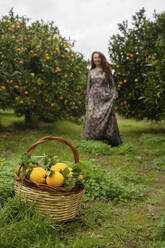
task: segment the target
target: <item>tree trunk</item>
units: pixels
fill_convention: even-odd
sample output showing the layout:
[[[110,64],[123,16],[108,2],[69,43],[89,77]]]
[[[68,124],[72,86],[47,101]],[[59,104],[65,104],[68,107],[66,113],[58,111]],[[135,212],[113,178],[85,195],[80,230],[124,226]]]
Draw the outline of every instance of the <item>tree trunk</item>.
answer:
[[[25,112],[25,123],[28,125],[32,123],[32,116],[30,111],[26,111],[28,112]]]

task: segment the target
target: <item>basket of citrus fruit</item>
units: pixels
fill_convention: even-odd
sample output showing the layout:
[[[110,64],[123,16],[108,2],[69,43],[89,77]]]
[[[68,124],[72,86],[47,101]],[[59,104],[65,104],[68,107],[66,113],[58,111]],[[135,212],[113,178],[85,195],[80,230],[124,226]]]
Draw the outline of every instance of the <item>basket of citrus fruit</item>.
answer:
[[[18,170],[14,175],[15,180],[14,181],[15,195],[19,195],[28,201],[35,201],[38,208],[42,215],[49,215],[56,223],[60,223],[70,221],[76,219],[79,215],[81,202],[85,189],[84,190],[83,177],[79,160],[79,156],[78,152],[74,146],[69,142],[65,139],[60,137],[47,136],[40,139],[29,148],[26,153],[23,154],[21,160],[21,164]],[[51,155],[32,156],[32,152],[38,145],[51,140],[56,140],[70,147],[73,153],[74,161],[72,167],[62,161],[58,161],[57,156]]]

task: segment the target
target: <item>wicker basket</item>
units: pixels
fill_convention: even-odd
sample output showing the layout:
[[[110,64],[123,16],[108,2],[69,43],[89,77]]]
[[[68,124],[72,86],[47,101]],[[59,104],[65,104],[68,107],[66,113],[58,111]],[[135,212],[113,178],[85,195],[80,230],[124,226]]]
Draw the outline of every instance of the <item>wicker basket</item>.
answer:
[[[21,179],[20,176],[21,169],[26,174],[26,166],[22,163],[18,170],[17,174],[14,174],[14,181],[15,195],[19,195],[28,201],[35,201],[42,215],[46,215],[49,214],[53,220],[57,223],[61,223],[69,221],[76,219],[79,215],[82,198],[85,190],[83,185],[76,185],[71,191],[67,191],[64,187],[52,187],[45,184],[38,184],[31,181],[27,179]],[[72,150],[74,158],[75,163],[79,162],[79,155],[77,150],[65,139],[60,137],[47,136],[40,139],[30,147],[27,152],[30,156],[32,152],[39,144],[46,142],[50,140],[56,140],[60,142],[69,146]]]

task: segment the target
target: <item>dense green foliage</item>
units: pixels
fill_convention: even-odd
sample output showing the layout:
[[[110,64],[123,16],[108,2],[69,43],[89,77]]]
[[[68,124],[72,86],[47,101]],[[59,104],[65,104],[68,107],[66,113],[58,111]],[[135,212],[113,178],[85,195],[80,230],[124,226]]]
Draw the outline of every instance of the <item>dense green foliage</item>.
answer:
[[[11,108],[15,110],[16,114],[20,116],[25,115],[27,120],[29,121],[34,118],[55,119],[66,117],[68,115],[79,118],[84,112],[84,103],[87,74],[87,63],[84,59],[82,54],[73,51],[74,43],[61,36],[58,29],[53,22],[49,23],[45,23],[42,21],[38,21],[30,23],[28,18],[17,16],[10,10],[9,15],[3,16],[0,20],[0,108],[7,109]]]
[[[86,189],[86,193],[84,199],[85,200],[113,200],[114,202],[118,202],[122,201],[126,202],[134,199],[138,199],[145,196],[144,189],[138,184],[142,182],[134,175],[134,180],[131,180],[131,174],[129,177],[130,180],[127,180],[126,174],[125,174],[118,176],[111,172],[106,169],[101,168],[99,165],[95,165],[86,161],[85,165],[86,169],[84,168],[83,172],[84,178],[84,182]]]
[[[138,120],[141,120],[145,118],[152,120],[162,120],[165,116],[165,76],[164,72],[165,56],[165,13],[159,14],[155,14],[152,22],[145,17],[145,10],[142,9],[131,18],[133,19],[131,29],[129,26],[127,21],[125,21],[121,24],[119,24],[119,29],[120,33],[112,36],[109,42],[109,52],[112,62],[114,70],[114,77],[119,94],[116,104],[117,104],[116,108],[119,113],[128,118],[134,118]]]

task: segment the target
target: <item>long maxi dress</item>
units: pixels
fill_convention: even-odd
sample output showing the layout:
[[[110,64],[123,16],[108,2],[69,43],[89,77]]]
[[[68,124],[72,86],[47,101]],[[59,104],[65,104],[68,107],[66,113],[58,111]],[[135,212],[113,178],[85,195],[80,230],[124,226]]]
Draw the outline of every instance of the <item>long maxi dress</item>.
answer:
[[[109,144],[113,146],[119,146],[122,142],[120,136],[117,122],[114,110],[114,100],[112,96],[119,97],[114,84],[113,77],[109,75],[104,72],[102,73],[102,68],[98,69],[94,68],[88,72],[88,79],[86,97],[86,111],[83,129],[83,133],[82,138],[86,140],[107,140]]]

